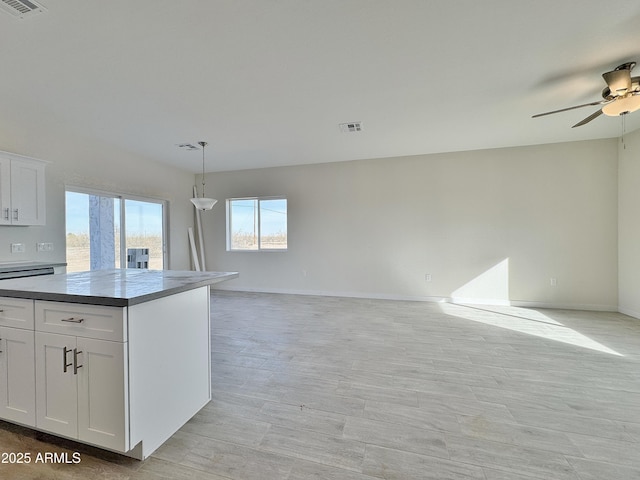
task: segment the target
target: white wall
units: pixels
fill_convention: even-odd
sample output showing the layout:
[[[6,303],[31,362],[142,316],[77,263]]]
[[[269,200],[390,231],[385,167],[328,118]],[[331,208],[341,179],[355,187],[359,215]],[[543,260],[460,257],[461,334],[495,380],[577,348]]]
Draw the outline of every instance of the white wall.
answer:
[[[157,163],[129,152],[115,150],[97,142],[84,142],[76,137],[73,141],[63,141],[52,133],[48,135],[19,135],[11,136],[0,134],[0,150],[6,151],[50,161],[46,169],[47,226],[18,227],[0,226],[0,262],[13,261],[65,261],[65,240],[64,199],[65,185],[73,185],[169,200],[169,244],[170,250],[169,265],[170,269],[190,269],[190,258],[187,236],[187,227],[193,225],[193,208],[189,200],[192,195],[193,174]],[[54,244],[54,252],[36,252],[37,242],[50,242]],[[26,250],[25,254],[11,254],[10,243],[25,243]]]
[[[617,151],[616,139],[446,154],[333,163],[209,174],[206,187],[219,201],[214,210],[203,215],[209,270],[240,271],[241,277],[220,287],[229,289],[421,299],[451,298],[483,302],[514,302],[583,308],[617,309],[619,269],[619,303],[621,311],[640,317],[640,224],[640,195],[635,183],[640,174],[640,131],[626,137],[626,150]],[[78,139],[72,145],[54,136],[7,136],[0,133],[0,149],[51,161],[47,169],[47,227],[0,227],[0,262],[19,260],[64,261],[64,186],[70,184],[166,199],[170,205],[170,269],[190,269],[186,228],[194,224],[190,199],[194,176],[135,155]],[[224,199],[254,195],[286,195],[289,199],[289,251],[282,253],[226,253]],[[55,252],[34,252],[37,242],[54,242]],[[27,244],[25,255],[11,254],[9,244],[16,242]],[[557,278],[557,287],[550,286],[550,277]],[[431,283],[423,280],[426,273],[433,275]]]
[[[421,299],[448,298],[492,303],[523,302],[532,304],[616,310],[617,304],[617,155],[615,139],[526,147],[230,172],[208,175],[207,188],[221,202],[203,217],[209,270],[240,271],[240,278],[221,286],[230,289]],[[289,251],[281,253],[225,252],[225,198],[285,194],[289,201]],[[432,282],[424,282],[426,273],[432,274]],[[557,286],[550,286],[550,278],[557,278]]]
[[[640,319],[640,129],[632,134],[624,136],[624,144],[619,142],[619,267],[619,310]]]

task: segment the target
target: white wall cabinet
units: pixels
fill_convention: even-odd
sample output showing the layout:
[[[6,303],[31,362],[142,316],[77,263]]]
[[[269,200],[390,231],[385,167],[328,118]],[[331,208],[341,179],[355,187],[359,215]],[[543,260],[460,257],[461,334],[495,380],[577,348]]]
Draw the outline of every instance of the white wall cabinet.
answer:
[[[11,179],[10,175],[11,171],[11,163],[10,159],[0,156],[0,225],[4,225],[11,224]]]
[[[45,173],[46,162],[0,151],[0,225],[46,225]]]

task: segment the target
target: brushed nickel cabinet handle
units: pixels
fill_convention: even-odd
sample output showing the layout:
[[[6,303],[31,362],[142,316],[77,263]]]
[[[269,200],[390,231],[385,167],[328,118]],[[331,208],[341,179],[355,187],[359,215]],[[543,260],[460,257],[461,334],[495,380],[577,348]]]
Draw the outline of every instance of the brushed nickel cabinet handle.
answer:
[[[61,319],[62,322],[77,323],[82,323],[84,320],[84,318],[80,318],[70,317],[71,318]]]
[[[14,209],[14,220],[19,220],[19,209],[15,208],[17,209]]]
[[[72,350],[65,347],[63,349],[63,372],[66,373],[68,369],[68,367],[70,367],[74,364],[70,363],[67,363],[67,354],[72,352]]]
[[[9,220],[10,218],[10,210],[8,207],[4,209],[4,218],[5,220]]]
[[[73,351],[74,355],[74,375],[78,375],[77,374],[79,368],[82,368],[83,365],[78,365],[78,355],[84,352],[80,351],[78,351],[75,347]]]

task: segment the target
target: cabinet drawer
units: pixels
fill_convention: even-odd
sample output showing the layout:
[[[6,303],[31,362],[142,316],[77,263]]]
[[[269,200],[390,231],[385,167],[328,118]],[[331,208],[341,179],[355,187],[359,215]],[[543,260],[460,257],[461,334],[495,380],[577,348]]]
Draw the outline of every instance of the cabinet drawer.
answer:
[[[126,307],[110,307],[43,301],[35,301],[35,330],[39,331],[114,341],[127,341],[127,316]]]
[[[34,300],[0,297],[0,325],[31,330],[34,329]]]

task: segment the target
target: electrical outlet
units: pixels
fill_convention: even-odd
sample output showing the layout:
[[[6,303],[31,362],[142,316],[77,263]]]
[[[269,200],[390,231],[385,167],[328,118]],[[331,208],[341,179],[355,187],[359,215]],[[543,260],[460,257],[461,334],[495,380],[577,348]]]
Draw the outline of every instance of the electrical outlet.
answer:
[[[551,277],[553,278],[550,278],[550,285],[553,286],[557,286],[557,279],[555,277]]]
[[[37,251],[40,252],[48,252],[53,251],[53,245],[54,244],[46,242],[48,243],[37,243]]]
[[[432,280],[432,275],[430,274],[425,274],[425,281],[427,282],[431,282]]]
[[[12,243],[11,246],[11,253],[25,253],[26,249],[25,250],[25,245],[22,243]]]

